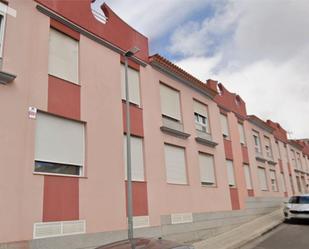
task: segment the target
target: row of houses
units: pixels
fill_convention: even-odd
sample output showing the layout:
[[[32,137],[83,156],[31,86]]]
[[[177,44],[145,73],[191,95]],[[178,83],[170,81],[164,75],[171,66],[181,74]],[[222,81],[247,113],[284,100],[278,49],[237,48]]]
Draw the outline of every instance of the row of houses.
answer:
[[[224,85],[213,80],[201,81],[158,54],[148,56],[148,39],[120,19],[105,3],[102,7],[106,22],[100,22],[92,13],[90,1],[30,0],[1,0],[0,52],[1,56],[0,85],[0,159],[1,164],[0,185],[0,244],[31,241],[33,249],[35,243],[43,243],[45,238],[61,238],[65,235],[73,241],[88,241],[98,234],[110,238],[121,238],[127,226],[126,209],[126,123],[123,53],[136,45],[140,50],[129,62],[129,78],[132,149],[133,203],[134,227],[140,231],[154,231],[165,224],[178,226],[194,222],[200,214],[207,215],[213,213],[245,210],[248,198],[268,198],[269,202],[308,191],[309,177],[309,140],[289,140],[283,127],[274,121],[264,121],[254,115],[247,115],[245,102],[239,95],[229,92]]]

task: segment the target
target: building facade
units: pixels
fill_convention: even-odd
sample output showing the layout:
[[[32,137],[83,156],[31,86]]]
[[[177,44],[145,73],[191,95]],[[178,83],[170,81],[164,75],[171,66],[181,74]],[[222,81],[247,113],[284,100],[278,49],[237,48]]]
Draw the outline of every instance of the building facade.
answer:
[[[63,248],[69,238],[81,248],[93,246],[125,237],[127,224],[126,213],[126,134],[123,53],[136,45],[141,50],[129,62],[129,78],[132,149],[133,204],[134,225],[139,234],[154,236],[176,234],[193,227],[200,220],[199,226],[206,226],[206,219],[220,212],[225,215],[234,210],[245,210],[247,199],[267,198],[281,202],[283,198],[308,191],[309,175],[309,145],[307,140],[288,140],[286,131],[278,124],[269,120],[265,122],[255,116],[247,114],[244,100],[213,80],[202,82],[158,54],[149,56],[148,39],[124,22],[105,4],[101,7],[105,16],[103,21],[97,20],[91,10],[91,1],[29,0],[1,1],[0,52],[1,56],[0,85],[0,154],[2,174],[0,174],[0,244],[12,244],[26,241],[28,248],[41,248],[44,243],[61,243],[56,248]],[[197,236],[196,230],[189,230]]]

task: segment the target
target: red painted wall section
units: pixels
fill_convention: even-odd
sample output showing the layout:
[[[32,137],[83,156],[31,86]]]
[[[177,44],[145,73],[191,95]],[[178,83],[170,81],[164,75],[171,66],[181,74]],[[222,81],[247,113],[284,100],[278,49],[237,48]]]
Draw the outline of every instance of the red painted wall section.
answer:
[[[242,145],[241,147],[242,153],[242,155],[243,163],[248,164],[249,164],[249,158],[248,149],[247,147]]]
[[[274,122],[270,120],[267,120],[266,123],[271,127],[274,129],[273,134],[275,137],[277,139],[285,143],[289,142],[288,141],[287,134],[286,130],[283,129],[279,123]]]
[[[130,104],[130,111],[131,129],[131,134],[139,137],[143,137],[144,136],[143,123],[143,116],[142,109],[134,105]],[[122,103],[123,109],[123,122],[124,132],[126,132],[126,106],[125,102]]]
[[[225,155],[226,159],[231,160],[233,160],[232,145],[231,141],[229,140],[224,139],[224,141]]]
[[[247,190],[249,198],[250,197],[254,197],[254,190],[253,189],[251,190]]]
[[[281,159],[278,159],[279,167],[281,173],[283,173],[283,164]]]
[[[80,39],[80,34],[77,32],[73,30],[59,22],[53,19],[50,19],[50,26],[55,29],[56,29],[61,32],[69,36],[74,39],[79,41]]]
[[[230,188],[230,193],[231,201],[232,209],[235,210],[239,210],[240,208],[239,197],[237,188]]]
[[[130,59],[128,59],[128,66],[134,69],[135,70],[140,71],[140,65]],[[125,64],[125,60],[123,55],[120,55],[120,62],[123,64]]]
[[[132,182],[132,188],[133,208],[133,216],[147,216],[148,214],[148,207],[147,188],[147,183],[145,182]],[[127,185],[125,181],[125,186],[126,194],[127,192]],[[126,195],[127,198],[127,194]]]
[[[53,76],[49,75],[48,80],[48,112],[49,112],[69,118],[80,120],[80,86],[66,81]]]
[[[79,220],[79,179],[72,177],[50,176],[44,176],[44,187],[43,210],[43,222],[57,221],[74,220]]]
[[[290,163],[286,164],[288,165],[288,172],[290,176],[292,173],[291,167]]]
[[[79,220],[79,179],[72,177],[50,176],[44,176],[44,185],[43,208],[43,222],[71,220]],[[49,75],[48,80],[48,112],[63,116],[65,117],[80,120],[80,86]]]
[[[91,10],[91,0],[76,0],[72,1],[54,0],[35,0],[39,3],[62,16],[77,25],[120,48],[125,51],[135,46],[137,46],[141,50],[135,55],[140,59],[148,63],[148,38],[139,33],[126,23],[119,17],[104,3],[101,8],[108,19],[106,23],[104,24],[95,19]]]
[[[243,119],[245,119],[247,115],[246,108],[246,104],[239,95],[230,92],[225,88],[223,84],[219,83],[218,85],[219,93],[214,99],[217,104],[221,107],[233,112],[239,117]],[[211,80],[211,87],[215,88],[214,87],[215,82]]]

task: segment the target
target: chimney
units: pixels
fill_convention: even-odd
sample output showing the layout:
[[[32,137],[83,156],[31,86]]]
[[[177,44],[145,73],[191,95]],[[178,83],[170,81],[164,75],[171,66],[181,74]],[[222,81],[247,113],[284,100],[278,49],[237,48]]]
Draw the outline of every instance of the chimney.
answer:
[[[208,79],[206,83],[208,88],[209,88],[217,92],[218,92],[217,87],[218,81],[212,80],[213,79]]]

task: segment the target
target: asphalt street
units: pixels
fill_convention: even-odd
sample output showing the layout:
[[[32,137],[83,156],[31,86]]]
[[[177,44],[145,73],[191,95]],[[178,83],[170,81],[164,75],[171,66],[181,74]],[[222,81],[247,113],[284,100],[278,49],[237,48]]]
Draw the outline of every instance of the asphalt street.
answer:
[[[241,248],[242,249],[309,249],[309,221],[293,221],[288,223],[284,223],[276,228],[270,232],[264,235],[252,242]]]

